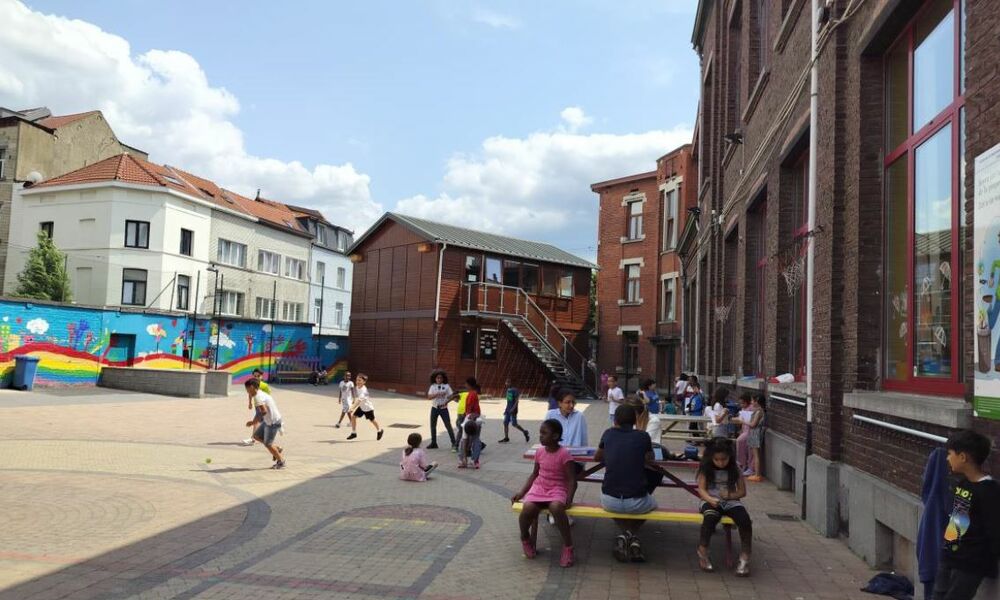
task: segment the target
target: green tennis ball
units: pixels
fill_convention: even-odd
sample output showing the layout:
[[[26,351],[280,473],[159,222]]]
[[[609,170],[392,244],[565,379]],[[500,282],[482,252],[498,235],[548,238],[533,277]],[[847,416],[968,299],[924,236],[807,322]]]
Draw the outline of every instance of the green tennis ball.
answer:
[[[205,461],[206,464],[210,464],[212,461],[212,459],[210,458],[206,458]]]

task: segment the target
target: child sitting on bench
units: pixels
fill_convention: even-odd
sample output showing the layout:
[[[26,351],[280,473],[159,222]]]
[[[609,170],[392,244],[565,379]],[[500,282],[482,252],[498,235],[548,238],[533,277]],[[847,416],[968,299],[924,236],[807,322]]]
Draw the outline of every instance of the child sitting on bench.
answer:
[[[731,517],[739,529],[741,546],[736,576],[747,577],[750,573],[749,563],[751,550],[752,526],[750,516],[740,500],[746,495],[746,484],[737,464],[733,444],[730,440],[723,438],[714,438],[705,449],[697,474],[698,492],[703,501],[700,511],[703,515],[699,545],[697,551],[699,566],[703,571],[712,572],[714,568],[709,557],[709,544],[717,526],[723,517]]]
[[[513,504],[523,499],[523,509],[519,518],[519,523],[523,552],[527,558],[534,558],[537,554],[535,542],[538,518],[541,510],[547,509],[554,519],[564,544],[560,561],[562,567],[571,567],[574,561],[571,531],[566,510],[571,507],[576,490],[576,471],[572,457],[567,449],[559,444],[563,431],[561,423],[554,419],[548,419],[540,425],[539,439],[542,446],[535,454],[533,471],[522,489],[511,498]]]

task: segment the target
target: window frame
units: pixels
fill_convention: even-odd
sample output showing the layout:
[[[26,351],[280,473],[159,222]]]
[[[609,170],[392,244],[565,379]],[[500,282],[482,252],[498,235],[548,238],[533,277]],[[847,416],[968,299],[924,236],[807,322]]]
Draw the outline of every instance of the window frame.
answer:
[[[39,230],[45,233],[50,240],[54,240],[54,221],[39,222]]]
[[[639,199],[626,202],[626,231],[625,240],[630,242],[643,239],[643,207],[644,200]],[[637,211],[632,210],[635,205],[639,207]]]
[[[678,231],[678,209],[679,187],[674,186],[670,188],[664,188],[661,192],[664,218],[663,227],[663,242],[661,250],[665,252],[675,250],[677,245]]]
[[[235,241],[222,238],[218,238],[217,249],[217,262],[224,265],[241,268],[245,268],[246,262],[247,245]],[[233,250],[237,250],[238,262],[230,262],[229,259]],[[224,253],[224,248],[228,251]]]
[[[342,267],[337,267],[336,274],[336,281],[338,289],[346,289],[346,268]]]
[[[325,287],[325,276],[326,264],[320,260],[315,263],[315,281],[321,285]]]
[[[883,228],[882,307],[881,370],[879,374],[883,389],[891,391],[919,392],[962,397],[965,392],[962,346],[964,338],[961,321],[963,308],[962,301],[961,277],[964,255],[961,243],[962,173],[960,168],[964,155],[961,139],[965,105],[963,27],[965,21],[964,0],[951,0],[951,8],[953,31],[952,100],[929,121],[914,128],[914,31],[933,8],[934,0],[928,0],[921,6],[882,55],[883,90],[889,91],[888,57],[905,43],[907,60],[906,137],[893,148],[886,148],[882,165],[883,183],[883,208],[889,200],[887,174],[890,167],[899,160],[906,160],[907,246],[906,272],[907,300],[904,378],[889,379],[886,340],[889,334],[887,320],[888,279],[886,269],[888,230]],[[917,149],[949,125],[951,148],[950,172],[951,178],[951,244],[950,267],[954,275],[950,287],[950,378],[914,375],[916,362],[915,349],[916,298],[914,249],[916,241],[915,228],[915,162]],[[883,146],[888,144],[889,109],[890,99],[888,93],[884,93],[883,110],[886,126],[882,136]]]
[[[677,304],[679,275],[675,273],[671,274],[665,275],[661,278],[661,302],[659,318],[660,323],[677,323]],[[671,297],[669,304],[666,297],[669,289]]]
[[[336,302],[334,307],[335,323],[337,327],[343,328],[344,324],[343,320],[344,310],[344,302]]]
[[[124,238],[124,248],[145,249],[149,249],[150,227],[150,221],[143,221],[126,219],[125,223]],[[135,225],[135,237],[134,244],[129,244],[129,231],[130,225]],[[145,245],[140,244],[142,225],[145,225],[146,236],[145,237]]]
[[[218,301],[218,314],[225,316],[241,316],[245,309],[244,303],[245,295],[241,292],[230,290],[220,290]],[[235,300],[235,311],[228,312],[230,300]]]
[[[181,228],[180,233],[179,254],[185,256],[193,256],[194,235],[194,231],[186,228]],[[185,252],[185,237],[187,237],[187,247]]]
[[[482,269],[483,265],[482,255],[470,254],[465,255],[464,272],[464,283],[480,283],[483,279]]]
[[[255,318],[263,320],[275,320],[277,315],[275,307],[277,302],[271,298],[259,296],[255,298]]]
[[[263,273],[275,276],[280,276],[282,271],[282,260],[284,257],[279,253],[263,249],[258,249],[258,258],[257,271]],[[266,261],[276,270],[265,269],[265,258],[269,259]]]
[[[176,283],[177,299],[175,310],[189,310],[190,306],[190,279],[191,281],[190,275],[178,274]],[[182,277],[185,282],[182,286]]]
[[[148,281],[149,273],[147,269],[122,268],[121,304],[127,306],[145,306],[148,289]],[[130,272],[143,272],[143,279],[127,279],[126,275]],[[125,291],[126,287],[126,283],[133,283],[130,301],[126,301]],[[139,298],[137,292],[139,283],[142,283],[141,292],[141,298]]]
[[[305,261],[289,256],[284,256],[284,277],[301,281],[305,279]],[[292,266],[296,267],[295,271],[297,271],[298,275],[289,274],[293,271]]]
[[[625,288],[623,296],[623,302],[627,304],[637,304],[641,302],[641,265],[637,263],[624,264],[624,276]],[[635,274],[632,276],[633,268]]]

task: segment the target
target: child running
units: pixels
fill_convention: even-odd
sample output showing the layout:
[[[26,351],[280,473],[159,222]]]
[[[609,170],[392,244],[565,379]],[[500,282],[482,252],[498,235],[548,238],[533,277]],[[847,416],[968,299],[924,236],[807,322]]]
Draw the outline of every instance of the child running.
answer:
[[[351,408],[351,424],[352,432],[347,439],[352,440],[357,437],[356,430],[357,424],[357,420],[362,417],[368,420],[375,428],[377,432],[377,440],[381,440],[383,436],[384,432],[376,420],[375,415],[375,410],[366,385],[368,378],[364,373],[359,373],[357,377],[357,382],[355,390],[355,400]]]
[[[715,571],[709,556],[710,541],[718,524],[723,517],[730,517],[735,522],[740,534],[740,553],[735,575],[742,577],[750,576],[749,566],[752,538],[752,524],[749,514],[740,499],[746,496],[746,483],[737,465],[732,442],[724,438],[715,438],[710,443],[703,455],[697,474],[698,492],[703,501],[700,508],[703,517],[697,554],[700,568],[706,572]]]
[[[407,439],[407,446],[403,451],[400,466],[401,470],[400,477],[401,480],[422,482],[427,480],[427,475],[438,466],[437,462],[427,462],[426,453],[420,446],[422,441],[422,436],[418,433],[411,433]]]
[[[335,426],[336,428],[340,428],[342,421],[347,416],[350,423],[350,410],[355,398],[355,387],[354,383],[351,379],[352,375],[350,371],[346,371],[341,382],[339,384],[339,395],[342,411],[339,419]]]
[[[281,469],[286,466],[281,447],[274,444],[274,440],[282,426],[281,414],[278,410],[273,398],[268,394],[260,389],[260,383],[255,377],[244,382],[245,388],[252,399],[253,406],[258,409],[253,419],[247,422],[247,427],[256,427],[252,438],[262,443],[272,456],[274,462],[273,469]]]
[[[498,441],[501,443],[509,443],[509,426],[512,425],[524,435],[526,444],[530,441],[530,436],[527,430],[521,427],[518,423],[517,419],[520,391],[511,385],[511,379],[506,379],[505,384],[506,390],[505,394],[506,398],[506,402],[503,425],[504,431],[504,438]]]
[[[560,562],[561,567],[573,566],[574,558],[571,531],[566,510],[571,507],[577,486],[575,469],[572,457],[567,449],[559,444],[562,434],[562,427],[558,420],[550,419],[540,424],[539,439],[542,446],[535,454],[534,470],[521,490],[512,496],[512,503],[523,499],[524,505],[519,518],[520,536],[524,555],[530,559],[537,555],[535,540],[538,516],[542,510],[547,510],[553,517],[563,541],[563,547]]]
[[[268,394],[271,394],[271,389],[268,383],[263,380],[263,373],[261,369],[255,368],[252,372],[252,377],[258,381],[260,390]],[[258,412],[253,405],[253,398],[252,395],[248,398],[248,410],[254,411],[254,413],[251,417],[251,419],[259,416]],[[253,429],[251,428],[249,437],[241,441],[244,446],[251,446],[256,442],[253,438]]]
[[[984,473],[982,468],[991,451],[990,439],[969,429],[953,433],[946,442],[947,460],[951,472],[959,478],[953,487],[954,500],[952,512],[945,530],[941,558],[934,584],[934,600],[973,600],[984,577],[996,578],[998,571],[997,562],[1000,557],[1000,484]]]

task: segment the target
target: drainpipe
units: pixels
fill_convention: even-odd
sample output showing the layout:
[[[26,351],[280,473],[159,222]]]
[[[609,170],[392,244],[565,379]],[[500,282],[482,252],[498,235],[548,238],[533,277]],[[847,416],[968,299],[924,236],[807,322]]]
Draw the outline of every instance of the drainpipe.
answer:
[[[438,348],[439,326],[439,315],[441,295],[441,290],[443,266],[443,256],[448,244],[442,240],[439,255],[439,260],[437,276],[434,322],[433,355],[432,364],[434,368],[438,368]]]
[[[805,454],[802,478],[802,500],[801,517],[805,520],[807,509],[807,489],[808,457],[812,454],[813,420],[813,319],[814,297],[814,238],[812,234],[815,228],[817,192],[818,111],[818,17],[819,13],[818,0],[811,0],[811,58],[810,81],[810,125],[808,187],[808,225],[806,279],[806,421]]]

